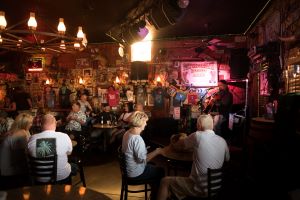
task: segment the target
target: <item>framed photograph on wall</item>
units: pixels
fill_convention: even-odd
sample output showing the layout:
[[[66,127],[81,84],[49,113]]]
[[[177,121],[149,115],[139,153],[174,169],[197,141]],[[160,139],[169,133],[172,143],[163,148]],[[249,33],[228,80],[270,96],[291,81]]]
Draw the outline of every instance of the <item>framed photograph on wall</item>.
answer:
[[[83,69],[83,77],[91,77],[92,75],[92,73],[93,69],[91,68],[87,68]]]
[[[148,106],[154,106],[154,100],[152,94],[147,94],[147,98]]]
[[[94,95],[93,91],[93,87],[92,86],[89,86],[85,88],[87,89],[90,96],[93,96]]]
[[[31,79],[32,81],[32,73],[26,73],[26,80],[30,81]]]

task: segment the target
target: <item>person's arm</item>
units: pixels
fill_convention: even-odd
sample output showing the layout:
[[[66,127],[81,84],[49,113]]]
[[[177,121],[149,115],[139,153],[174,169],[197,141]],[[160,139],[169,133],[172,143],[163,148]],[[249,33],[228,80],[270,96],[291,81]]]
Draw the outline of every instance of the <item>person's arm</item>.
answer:
[[[74,118],[72,114],[72,112],[70,112],[66,119],[67,123],[68,122],[74,119]]]
[[[77,116],[74,120],[78,122],[82,125],[86,123],[86,115],[84,114],[80,115],[82,116]]]
[[[153,151],[147,154],[147,162],[151,160],[155,157],[161,154],[161,148],[158,148]]]
[[[30,97],[26,99],[28,100],[27,101],[30,107],[31,110],[32,106],[32,102]]]
[[[225,161],[228,162],[230,158],[230,155],[228,146],[226,144],[225,155]]]
[[[73,149],[72,142],[69,136],[67,135],[66,135],[67,149],[67,153],[66,151],[67,155],[71,155]]]

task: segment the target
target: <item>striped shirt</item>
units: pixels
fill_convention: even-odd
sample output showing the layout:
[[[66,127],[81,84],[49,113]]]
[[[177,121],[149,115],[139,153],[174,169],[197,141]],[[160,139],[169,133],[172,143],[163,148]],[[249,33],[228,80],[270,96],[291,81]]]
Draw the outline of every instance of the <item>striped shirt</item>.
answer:
[[[188,136],[184,141],[184,143],[186,148],[192,148],[194,153],[193,154],[193,161],[192,170],[190,176],[190,178],[194,180],[195,184],[194,189],[200,192],[206,192],[205,189],[207,185],[207,168],[211,168],[214,169],[222,167],[224,160],[228,161],[230,157],[228,147],[226,141],[221,137],[217,135],[211,130],[204,131],[198,131]]]

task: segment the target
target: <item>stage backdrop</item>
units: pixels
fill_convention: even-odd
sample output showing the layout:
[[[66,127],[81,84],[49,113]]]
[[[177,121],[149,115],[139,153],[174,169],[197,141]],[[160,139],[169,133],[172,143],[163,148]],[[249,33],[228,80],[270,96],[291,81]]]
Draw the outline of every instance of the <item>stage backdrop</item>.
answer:
[[[189,61],[187,62],[181,62],[181,77],[182,83],[191,86],[202,87],[206,87],[217,86],[218,82],[218,68],[217,61]]]

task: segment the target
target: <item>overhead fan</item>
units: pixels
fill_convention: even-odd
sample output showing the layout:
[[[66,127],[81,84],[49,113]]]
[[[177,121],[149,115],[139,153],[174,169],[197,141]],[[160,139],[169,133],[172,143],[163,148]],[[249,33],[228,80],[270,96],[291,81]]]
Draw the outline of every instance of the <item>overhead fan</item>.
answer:
[[[205,39],[201,40],[201,42],[195,49],[196,52],[200,50],[201,48],[204,51],[206,48],[216,53],[224,53],[224,48],[235,48],[236,46],[234,42],[224,42],[220,39],[216,38],[214,38],[207,41],[209,39]],[[195,45],[195,43],[185,43],[185,45]]]

